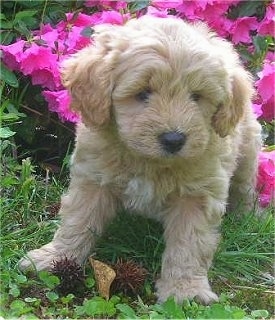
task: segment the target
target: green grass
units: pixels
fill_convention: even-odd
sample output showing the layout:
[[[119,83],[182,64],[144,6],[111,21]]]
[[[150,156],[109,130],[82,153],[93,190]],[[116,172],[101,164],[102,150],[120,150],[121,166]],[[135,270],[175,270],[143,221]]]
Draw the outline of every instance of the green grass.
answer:
[[[28,250],[38,247],[51,240],[58,223],[56,213],[60,197],[68,181],[59,177],[35,176],[31,163],[27,160],[20,166],[9,161],[2,167],[1,192],[1,298],[0,316],[7,318],[24,316],[28,318],[87,318],[96,317],[112,318],[116,317],[123,318],[202,318],[206,319],[215,318],[267,318],[272,316],[274,311],[274,279],[272,272],[274,245],[274,219],[272,209],[266,209],[263,217],[259,219],[252,214],[244,215],[230,213],[225,216],[222,228],[222,238],[209,274],[212,285],[216,292],[221,294],[221,301],[209,307],[204,307],[193,301],[185,301],[180,307],[171,299],[161,305],[156,303],[154,293],[154,282],[159,274],[161,265],[161,257],[164,247],[162,236],[162,226],[156,222],[142,217],[121,212],[109,226],[102,238],[98,239],[95,253],[97,258],[108,263],[114,263],[120,258],[136,261],[148,270],[150,274],[141,292],[139,297],[128,297],[119,293],[108,301],[98,296],[91,269],[88,263],[85,269],[85,287],[80,294],[63,296],[55,290],[60,280],[49,274],[39,274],[24,275],[17,268],[18,259]]]

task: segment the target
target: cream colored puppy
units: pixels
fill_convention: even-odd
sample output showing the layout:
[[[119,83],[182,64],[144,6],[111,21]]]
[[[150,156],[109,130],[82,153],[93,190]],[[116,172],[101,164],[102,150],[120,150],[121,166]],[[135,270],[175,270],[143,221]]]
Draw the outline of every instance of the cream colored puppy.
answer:
[[[20,263],[22,270],[34,264],[39,269],[48,269],[53,261],[63,256],[74,257],[82,264],[94,245],[95,238],[102,233],[105,224],[110,221],[121,207],[148,215],[163,222],[166,247],[163,254],[161,275],[156,285],[158,298],[162,301],[172,295],[179,301],[188,298],[197,297],[206,304],[218,298],[212,291],[206,276],[219,240],[218,228],[227,205],[229,196],[232,205],[241,201],[248,209],[254,205],[255,195],[254,191],[257,168],[257,154],[261,145],[260,128],[252,112],[251,99],[253,92],[251,77],[243,68],[231,44],[219,38],[202,24],[190,25],[176,18],[163,19],[150,17],[144,17],[137,20],[131,20],[123,26],[97,26],[94,38],[94,44],[80,51],[65,62],[63,72],[64,85],[70,91],[72,98],[72,109],[81,113],[83,123],[78,125],[75,150],[73,155],[71,169],[71,181],[68,192],[62,199],[61,213],[61,224],[52,241],[39,249],[30,251]]]

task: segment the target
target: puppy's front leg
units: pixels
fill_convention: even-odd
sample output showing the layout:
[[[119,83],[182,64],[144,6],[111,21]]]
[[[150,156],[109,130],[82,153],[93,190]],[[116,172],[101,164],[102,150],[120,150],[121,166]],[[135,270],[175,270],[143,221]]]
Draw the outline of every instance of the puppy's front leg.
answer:
[[[174,296],[177,302],[182,302],[184,299],[197,297],[202,302],[207,304],[218,299],[217,295],[213,293],[210,287],[207,276],[207,272],[211,264],[214,252],[215,252],[219,237],[216,227],[219,223],[221,218],[220,210],[223,206],[218,203],[213,207],[215,200],[212,201],[212,209],[208,199],[197,197],[187,197],[184,199],[177,199],[174,205],[171,205],[166,215],[164,224],[165,230],[164,236],[166,241],[166,248],[163,255],[161,277],[156,283],[158,297],[160,301],[164,301],[170,296]]]
[[[61,218],[61,224],[52,241],[38,249],[33,250],[27,253],[27,257],[22,259],[18,264],[23,271],[34,264],[37,270],[50,269],[52,265],[52,261],[59,259],[65,256],[69,258],[75,258],[78,263],[83,263],[95,241],[96,236],[100,235],[106,222],[114,216],[116,208],[116,202],[114,197],[110,191],[104,187],[99,187],[86,179],[75,177],[72,178],[68,193],[62,199],[60,212]]]

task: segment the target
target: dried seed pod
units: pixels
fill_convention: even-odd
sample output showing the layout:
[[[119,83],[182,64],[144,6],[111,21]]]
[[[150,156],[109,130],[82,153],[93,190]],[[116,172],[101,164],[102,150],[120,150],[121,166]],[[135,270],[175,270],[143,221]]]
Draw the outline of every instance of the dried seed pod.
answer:
[[[56,275],[60,280],[60,284],[58,285],[57,289],[60,293],[65,295],[69,293],[74,293],[78,292],[81,287],[83,286],[84,282],[84,276],[82,267],[78,264],[74,258],[69,258],[65,256],[65,257],[57,261],[53,261],[52,265],[53,265],[51,270],[52,274]]]
[[[145,281],[148,271],[144,268],[140,266],[133,261],[132,260],[126,261],[119,259],[113,267],[116,273],[116,277],[112,285],[112,290],[117,292],[121,292],[126,295],[133,294],[137,294],[141,289]]]

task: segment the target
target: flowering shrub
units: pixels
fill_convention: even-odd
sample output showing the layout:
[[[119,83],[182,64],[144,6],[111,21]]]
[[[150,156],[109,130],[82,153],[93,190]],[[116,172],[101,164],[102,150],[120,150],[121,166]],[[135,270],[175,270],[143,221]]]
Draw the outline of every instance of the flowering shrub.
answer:
[[[158,16],[164,18],[172,14],[189,21],[204,21],[221,36],[233,42],[247,66],[256,78],[255,86],[257,93],[252,107],[258,118],[263,121],[270,122],[274,119],[274,58],[270,48],[273,43],[272,37],[274,28],[274,9],[271,2],[267,1],[261,2],[244,2],[237,0],[222,1],[218,0],[196,0],[186,1],[178,0],[170,1],[158,0],[132,2],[122,1],[105,1],[85,0],[84,5],[85,12],[70,12],[54,26],[48,23],[42,24],[39,29],[31,32],[27,37],[19,39],[8,45],[1,45],[4,62],[9,69],[22,73],[26,76],[30,76],[33,85],[40,85],[43,89],[42,93],[48,104],[49,110],[57,113],[62,121],[78,122],[80,117],[69,109],[70,98],[62,86],[59,71],[62,61],[75,52],[91,43],[93,26],[104,23],[123,24],[129,19],[146,14]],[[262,191],[260,200],[262,205],[266,205],[270,202],[274,187],[274,163],[275,157],[274,152],[262,153],[260,159],[258,186]]]

